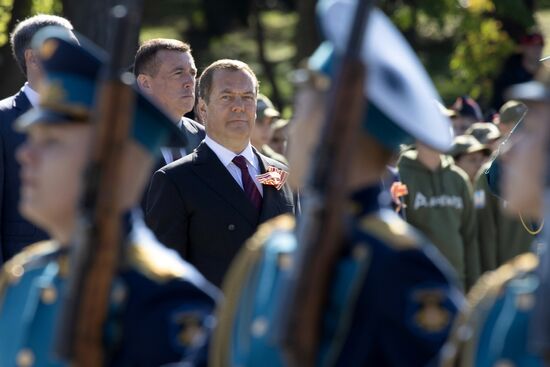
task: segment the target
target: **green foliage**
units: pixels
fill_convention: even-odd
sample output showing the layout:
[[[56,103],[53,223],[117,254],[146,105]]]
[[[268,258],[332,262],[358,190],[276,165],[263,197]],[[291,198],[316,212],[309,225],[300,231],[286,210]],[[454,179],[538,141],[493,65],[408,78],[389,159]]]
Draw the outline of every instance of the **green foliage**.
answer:
[[[9,33],[11,30],[6,29],[11,18],[11,12],[14,0],[0,0],[0,47],[4,45],[8,41],[9,37]],[[61,0],[32,0],[32,14],[42,13],[45,14],[62,14],[62,4]]]
[[[515,43],[506,31],[530,28],[536,21],[523,0],[386,0],[382,6],[385,11],[402,31],[419,55],[444,99],[449,102],[461,94],[470,94],[485,106],[491,100],[492,81],[498,74],[505,59],[514,51]]]
[[[488,102],[491,95],[492,81],[497,75],[502,65],[503,60],[514,50],[514,44],[508,35],[502,29],[500,22],[494,19],[475,15],[465,16],[463,24],[462,41],[457,46],[451,58],[450,64],[451,80],[455,87],[455,94],[470,94],[473,98],[478,99],[482,102]]]
[[[439,23],[440,27],[444,27],[446,16],[456,12],[456,0],[418,0],[417,3],[417,8],[424,14],[428,17]]]
[[[11,11],[13,3],[13,0],[0,0],[0,47],[4,45],[8,41],[9,35],[9,31],[7,28],[9,21],[11,17]]]
[[[407,31],[414,27],[415,16],[413,10],[411,6],[403,5],[395,10],[391,16],[394,23],[397,26],[403,31]]]
[[[293,41],[295,24],[298,20],[296,15],[289,15],[279,11],[267,11],[262,14],[262,23],[265,29],[266,41],[265,46],[267,59],[273,65],[277,83],[285,105],[290,105],[293,94],[293,88],[289,80],[288,76],[294,67],[292,63],[296,50]],[[259,79],[262,93],[272,97],[272,86],[266,78],[258,56],[258,51],[254,31],[250,29],[240,29],[210,40],[208,52],[202,54],[201,59],[197,61],[199,68],[205,67],[208,63],[221,58],[234,58],[246,61],[256,73]],[[285,117],[289,117],[288,109]]]
[[[180,34],[174,27],[172,24],[168,26],[150,27],[142,27],[140,34],[140,43],[150,39],[159,38],[171,38],[178,39]]]
[[[46,14],[54,14],[58,15],[62,14],[62,5],[61,0],[32,0],[32,10],[33,14],[41,13]]]
[[[273,88],[265,76],[265,72],[259,60],[255,30],[252,26],[247,28],[237,27],[218,37],[209,37],[203,45],[192,41],[192,32],[206,32],[206,26],[204,14],[197,2],[186,2],[184,6],[175,7],[168,14],[166,9],[167,5],[172,4],[173,0],[168,0],[155,9],[151,8],[152,13],[145,12],[145,25],[140,34],[140,41],[158,37],[176,38],[191,42],[195,59],[199,72],[213,61],[222,58],[232,58],[246,61],[256,73],[260,82],[262,93],[272,97]],[[261,11],[261,22],[264,29],[266,58],[273,66],[277,85],[285,105],[290,107],[293,95],[293,88],[288,76],[294,68],[293,61],[296,51],[294,39],[298,17],[296,13],[278,10]],[[288,108],[282,112],[287,117],[291,116]],[[250,24],[254,24],[254,19],[250,19]]]
[[[495,2],[495,10],[497,17],[502,18],[507,18],[512,19],[519,24],[525,28],[529,28],[535,25],[534,18],[530,11],[527,7],[523,1],[513,0],[499,0]]]

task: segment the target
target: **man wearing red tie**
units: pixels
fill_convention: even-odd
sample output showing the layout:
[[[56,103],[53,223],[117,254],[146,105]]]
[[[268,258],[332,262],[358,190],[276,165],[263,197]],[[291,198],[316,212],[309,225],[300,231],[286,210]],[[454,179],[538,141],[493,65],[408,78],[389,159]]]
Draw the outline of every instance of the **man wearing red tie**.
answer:
[[[198,111],[206,129],[206,137],[193,153],[176,162],[167,165],[154,174],[148,195],[146,221],[163,243],[178,250],[183,257],[196,266],[205,277],[216,285],[220,284],[233,258],[246,239],[254,233],[258,224],[280,214],[294,212],[294,207],[291,189],[285,184],[281,185],[286,178],[288,170],[286,166],[259,153],[250,143],[250,137],[255,121],[258,82],[254,73],[247,64],[236,60],[218,60],[205,69],[199,80],[199,102]]]

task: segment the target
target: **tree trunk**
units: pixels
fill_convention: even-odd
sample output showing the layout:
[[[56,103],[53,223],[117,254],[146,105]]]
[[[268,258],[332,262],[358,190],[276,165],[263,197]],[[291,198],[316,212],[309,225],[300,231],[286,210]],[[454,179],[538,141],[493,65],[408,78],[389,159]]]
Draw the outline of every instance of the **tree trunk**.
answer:
[[[320,43],[320,36],[318,30],[319,28],[317,23],[315,7],[316,7],[317,0],[300,0],[298,3],[298,7],[299,21],[297,22],[295,34],[296,42],[295,42],[297,49],[295,62],[297,64],[305,58],[309,57],[313,53]]]
[[[2,83],[0,83],[0,100],[15,93],[19,89],[26,79],[20,70],[11,52],[10,42],[8,40],[0,49],[0,70],[2,70]],[[8,32],[12,32],[17,22],[24,19],[31,14],[32,0],[14,0],[10,20],[7,26]]]
[[[71,21],[76,31],[83,35],[103,49],[109,49],[109,45],[112,40],[113,32],[110,21],[110,10],[116,5],[128,5],[129,9],[142,8],[142,0],[97,0],[91,1],[69,0],[62,0],[64,16]],[[135,34],[135,51],[137,51],[139,39],[139,35]],[[133,57],[131,60],[126,60],[129,67],[133,64]],[[141,14],[134,13],[134,16],[139,16],[141,20]]]
[[[260,11],[257,5],[256,1],[252,1],[252,13],[255,19],[256,37],[256,42],[258,50],[258,57],[261,64],[263,68],[265,76],[269,81],[272,87],[272,101],[276,107],[280,110],[282,110],[283,105],[279,90],[274,73],[273,66],[267,58],[265,48],[265,39],[264,30],[261,22],[261,18]]]
[[[90,1],[68,0],[62,0],[64,16],[71,21],[76,31],[83,35],[105,50],[108,43],[108,12],[115,2],[114,0],[98,0]]]

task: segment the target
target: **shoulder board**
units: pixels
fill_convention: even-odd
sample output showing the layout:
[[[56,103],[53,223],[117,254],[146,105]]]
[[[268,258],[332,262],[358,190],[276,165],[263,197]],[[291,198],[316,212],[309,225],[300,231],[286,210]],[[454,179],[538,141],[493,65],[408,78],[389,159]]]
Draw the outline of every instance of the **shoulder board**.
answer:
[[[418,235],[410,225],[393,212],[389,211],[383,211],[375,214],[368,215],[359,220],[359,225],[360,229],[382,240],[392,248],[400,250],[404,250],[419,247],[420,239]]]
[[[496,270],[487,272],[477,281],[468,294],[468,302],[457,317],[447,343],[444,349],[448,349],[449,353],[443,353],[443,359],[440,365],[442,367],[469,366],[473,365],[476,353],[477,343],[483,329],[478,326],[484,322],[483,319],[503,290],[507,283],[513,279],[524,274],[535,270],[538,264],[538,260],[537,256],[531,253],[526,253],[518,256],[503,265]],[[464,332],[468,330],[472,332]]]
[[[266,243],[278,232],[290,232],[294,230],[295,220],[293,216],[288,214],[283,214],[260,225],[254,235],[249,239],[238,253],[228,271],[223,282],[222,288],[224,296],[224,305],[218,311],[218,322],[213,335],[210,350],[210,361],[212,366],[226,366],[232,358],[230,350],[235,331],[235,325],[246,324],[247,317],[254,307],[247,307],[244,311],[239,309],[244,300],[248,302],[247,296],[253,295],[260,286],[251,280],[251,274],[260,266]],[[246,316],[238,315],[243,312]],[[279,267],[283,265],[279,260]],[[242,320],[237,316],[242,316]]]
[[[58,242],[49,240],[35,243],[26,247],[11,259],[5,263],[0,272],[0,299],[4,291],[10,284],[15,284],[24,274],[25,270],[39,259],[40,259],[59,250],[60,246]]]
[[[262,248],[266,242],[266,241],[274,232],[279,231],[284,231],[286,232],[293,231],[295,227],[295,219],[292,215],[288,214],[283,214],[272,219],[258,226],[258,228],[254,235],[246,242],[245,247],[249,250],[258,250]]]
[[[470,307],[474,307],[487,298],[495,298],[509,281],[528,272],[533,271],[538,265],[539,261],[537,256],[532,253],[525,253],[516,257],[495,270],[486,273],[477,281],[468,294],[468,302]]]
[[[159,283],[167,282],[176,278],[184,278],[190,280],[201,275],[191,266],[182,260],[176,252],[167,248],[163,248],[161,244],[141,243],[134,243],[129,246],[127,254],[127,260],[129,265],[134,269],[143,274],[147,277]]]
[[[124,266],[125,266],[143,275],[147,278],[158,283],[164,283],[179,278],[192,283],[199,287],[207,282],[203,276],[190,264],[181,258],[179,254],[174,250],[166,247],[159,242],[151,231],[139,217],[132,216],[131,225],[131,230],[127,238],[127,246],[125,246]]]

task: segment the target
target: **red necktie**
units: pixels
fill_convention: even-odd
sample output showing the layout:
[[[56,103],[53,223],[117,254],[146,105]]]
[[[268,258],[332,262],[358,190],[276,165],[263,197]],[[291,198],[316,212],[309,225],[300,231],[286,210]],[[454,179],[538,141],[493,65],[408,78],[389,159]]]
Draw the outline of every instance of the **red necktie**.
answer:
[[[248,169],[245,157],[239,155],[233,158],[233,163],[240,169],[242,178],[244,192],[251,201],[254,206],[259,210],[261,206],[262,201],[262,197],[254,181],[250,175]]]

